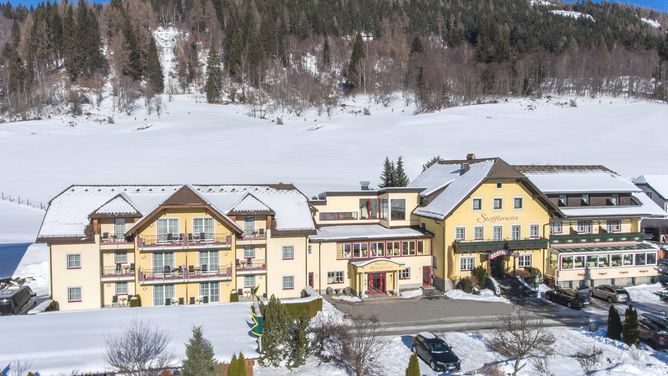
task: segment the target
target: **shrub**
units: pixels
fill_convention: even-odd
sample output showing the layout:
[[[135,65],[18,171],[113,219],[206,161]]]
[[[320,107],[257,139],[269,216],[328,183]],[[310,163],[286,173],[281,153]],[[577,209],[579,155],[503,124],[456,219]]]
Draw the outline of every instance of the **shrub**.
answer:
[[[629,306],[626,311],[623,326],[623,339],[626,344],[630,346],[639,346],[639,326],[637,316],[637,311],[631,306]]]
[[[487,272],[483,267],[479,265],[472,270],[472,274],[474,281],[479,287],[484,288],[486,284]]]
[[[186,346],[186,359],[183,361],[182,376],[216,376],[218,372],[218,365],[215,359],[212,345],[203,335],[201,327],[195,327],[192,332],[192,336]]]
[[[408,376],[421,376],[421,375],[418,358],[416,353],[413,353],[410,358],[408,367],[406,370],[405,375]]]
[[[230,294],[230,302],[239,302],[239,297],[237,293],[233,291]]]
[[[607,323],[608,325],[607,334],[608,338],[616,340],[621,340],[622,332],[622,325],[621,320],[619,314],[614,305],[611,305],[609,311],[608,319]]]
[[[474,285],[473,280],[469,277],[464,277],[459,283],[459,285],[460,289],[467,293],[471,293],[473,290]]]
[[[47,307],[46,306],[45,312],[59,311],[59,304],[57,301],[53,300],[52,300]]]
[[[318,298],[308,302],[290,303],[289,302],[284,304],[287,310],[288,316],[289,321],[293,321],[298,320],[304,315],[310,319],[314,317],[318,312],[322,310],[322,299]]]
[[[141,299],[139,295],[134,295],[130,300],[130,307],[141,307]]]

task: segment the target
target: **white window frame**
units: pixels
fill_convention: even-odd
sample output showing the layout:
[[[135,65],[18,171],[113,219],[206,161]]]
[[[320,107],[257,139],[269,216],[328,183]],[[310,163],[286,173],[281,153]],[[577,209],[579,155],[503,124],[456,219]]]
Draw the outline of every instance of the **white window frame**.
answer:
[[[78,287],[68,287],[67,290],[67,295],[68,303],[78,303],[83,301],[83,291],[82,287],[76,286]],[[74,291],[75,291],[78,290],[78,299],[72,299],[72,295]]]
[[[410,266],[405,268],[398,271],[399,280],[407,280],[411,279],[411,270]]]
[[[343,284],[345,280],[345,272],[342,270],[338,270],[334,271],[328,271],[327,274],[327,284]]]
[[[511,240],[521,240],[522,238],[522,226],[518,224],[513,224],[515,225],[511,225]],[[517,237],[515,231],[517,228]]]
[[[466,227],[464,226],[456,226],[455,229],[455,240],[462,241],[464,241],[466,238]],[[460,229],[462,231],[462,235],[460,238],[459,233]]]
[[[288,276],[283,276],[282,279],[282,289],[285,290],[294,290],[294,276],[292,275]]]
[[[530,232],[529,237],[532,239],[539,239],[540,237],[540,225],[538,224],[530,224],[529,229],[530,227]]]
[[[126,251],[118,251],[114,252],[114,263],[117,264],[124,264],[129,262],[129,258],[128,254],[130,254]],[[122,255],[124,257],[118,257]]]
[[[550,223],[550,234],[562,234],[563,232],[563,222],[561,221],[554,221]],[[558,223],[558,227],[557,225]],[[557,230],[558,228],[558,232]]]
[[[481,226],[479,225],[474,227],[474,240],[484,240],[484,226]]]
[[[66,263],[67,269],[80,269],[82,268],[81,263],[81,254],[79,253],[74,253],[70,254],[66,254]]]
[[[285,260],[294,260],[294,245],[289,245],[285,246],[282,246],[282,259]]]
[[[256,276],[252,275],[245,275],[244,278],[244,288],[254,288],[256,285]]]
[[[176,289],[174,284],[165,284],[163,285],[154,285],[153,288],[152,301],[154,306],[165,306],[165,301],[168,297],[174,303]],[[156,304],[156,296],[159,289],[161,293],[158,300],[158,304]]]
[[[577,232],[583,234],[592,234],[593,232],[593,221],[589,220],[578,220],[577,223]]]
[[[199,234],[204,233],[205,235],[205,239],[199,239],[202,240],[209,240],[209,241],[214,239],[215,224],[212,217],[194,217],[192,225],[192,231],[193,235],[199,236]]]
[[[475,257],[471,256],[463,256],[461,257],[460,258],[460,271],[472,271],[475,267]]]
[[[170,234],[174,235],[174,234],[178,235],[180,233],[179,230],[180,229],[179,218],[159,218],[156,223],[156,230],[157,238],[158,242],[167,242],[167,235]],[[172,230],[176,230],[175,232]]]
[[[618,219],[619,220],[606,220],[606,230],[608,233],[612,233],[621,232],[622,226],[622,221]],[[615,226],[610,226],[613,225]]]
[[[255,217],[253,216],[245,216],[244,219],[244,233],[247,235],[252,235],[255,231]]]
[[[126,227],[126,219],[124,218],[114,218],[114,235],[116,238],[116,240],[123,240],[124,238],[125,231]]]
[[[207,265],[207,269],[209,272],[218,270],[220,265],[220,251],[216,250],[210,250],[206,251],[199,251],[198,256],[199,266]]]
[[[503,198],[501,197],[494,197],[493,200],[493,210],[498,211],[503,210]],[[497,207],[497,200],[499,203],[499,207]]]
[[[201,282],[199,285],[199,294],[200,298],[207,297],[209,303],[220,303],[220,282]]]
[[[518,210],[520,210],[524,208],[524,198],[520,196],[515,196],[517,197],[513,197],[513,209]],[[519,200],[520,205],[518,208],[517,204],[517,200]]]
[[[520,254],[518,257],[518,267],[522,267],[523,268],[532,266],[532,254]]]
[[[475,211],[481,211],[483,208],[483,202],[482,198],[477,198],[477,197],[472,199],[472,210]],[[476,206],[476,201],[479,205],[479,207],[477,209]]]
[[[255,258],[256,256],[255,246],[251,245],[246,245],[245,244],[244,249],[243,257],[247,259],[248,258]]]
[[[504,228],[503,230],[503,225],[493,225],[492,231],[493,233],[493,240],[496,241],[502,241],[504,238],[503,234]],[[500,232],[498,238],[497,237],[496,230],[500,228]]]
[[[128,282],[116,282],[114,287],[115,295],[128,295],[129,293],[129,289]],[[119,286],[125,286],[124,290],[124,292],[122,288],[120,292],[119,290]]]

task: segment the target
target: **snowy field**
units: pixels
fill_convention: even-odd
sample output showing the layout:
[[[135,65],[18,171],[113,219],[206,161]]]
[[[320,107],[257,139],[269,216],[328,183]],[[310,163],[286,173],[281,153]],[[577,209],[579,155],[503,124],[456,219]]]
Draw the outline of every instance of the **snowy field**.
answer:
[[[45,212],[42,210],[27,206],[0,200],[0,244],[5,243],[17,243],[34,242]],[[4,155],[4,151],[0,150],[0,155]],[[5,166],[1,161],[0,166]],[[1,183],[5,179],[0,179]]]
[[[69,312],[57,312],[26,316],[0,317],[0,331],[3,339],[0,343],[0,364],[5,365],[18,359],[31,364],[32,369],[39,370],[41,375],[69,375],[75,370],[82,372],[104,370],[104,336],[115,335],[123,332],[133,320],[139,320],[166,331],[171,339],[167,350],[174,355],[174,359],[183,359],[185,355],[185,344],[190,337],[193,326],[202,326],[206,337],[212,342],[217,360],[229,360],[234,352],[242,351],[247,357],[256,357],[256,339],[249,334],[250,307],[248,303],[232,303],[216,305],[204,305],[144,308],[126,308]]]

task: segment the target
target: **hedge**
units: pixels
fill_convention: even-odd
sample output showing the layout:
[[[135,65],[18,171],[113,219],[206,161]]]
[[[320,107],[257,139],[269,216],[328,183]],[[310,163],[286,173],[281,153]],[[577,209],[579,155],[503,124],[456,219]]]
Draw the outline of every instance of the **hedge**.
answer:
[[[237,293],[235,292],[231,292],[230,295],[230,302],[239,302],[239,297]]]
[[[313,318],[318,312],[322,310],[322,298],[318,298],[307,302],[292,303],[286,302],[283,304],[286,308],[290,321],[298,320],[302,314],[306,314],[309,319]]]

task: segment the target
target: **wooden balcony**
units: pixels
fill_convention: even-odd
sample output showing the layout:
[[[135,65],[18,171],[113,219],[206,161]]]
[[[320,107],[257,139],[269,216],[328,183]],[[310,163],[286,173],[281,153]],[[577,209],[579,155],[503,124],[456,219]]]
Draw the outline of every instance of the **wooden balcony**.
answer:
[[[548,240],[544,238],[531,238],[527,239],[507,240],[484,240],[462,241],[455,241],[453,244],[455,251],[459,253],[480,252],[491,252],[501,250],[515,251],[518,250],[525,250],[546,249],[548,246]]]
[[[101,270],[101,276],[100,278],[101,282],[129,281],[133,281],[135,278],[135,264],[134,263],[130,264],[120,264],[113,266],[103,267]]]
[[[111,250],[130,249],[134,249],[134,243],[122,236],[112,234],[104,233],[100,235],[100,246],[101,250]]]
[[[262,259],[250,258],[243,259],[236,259],[236,267],[237,275],[244,275],[261,274],[266,273],[267,267],[266,260]]]
[[[187,233],[180,233],[178,234],[164,234],[152,236],[145,236],[138,238],[137,245],[141,251],[149,251],[191,249],[224,248],[230,248],[232,244],[232,236],[228,234]]]
[[[644,233],[599,233],[597,234],[579,234],[557,235],[551,235],[549,240],[551,244],[568,244],[591,243],[616,242],[635,241],[640,242],[644,240]]]
[[[190,265],[173,268],[167,266],[163,268],[155,269],[139,269],[139,282],[144,285],[172,283],[195,282],[218,281],[232,280],[232,265],[222,266],[210,266],[205,265],[197,266]]]

